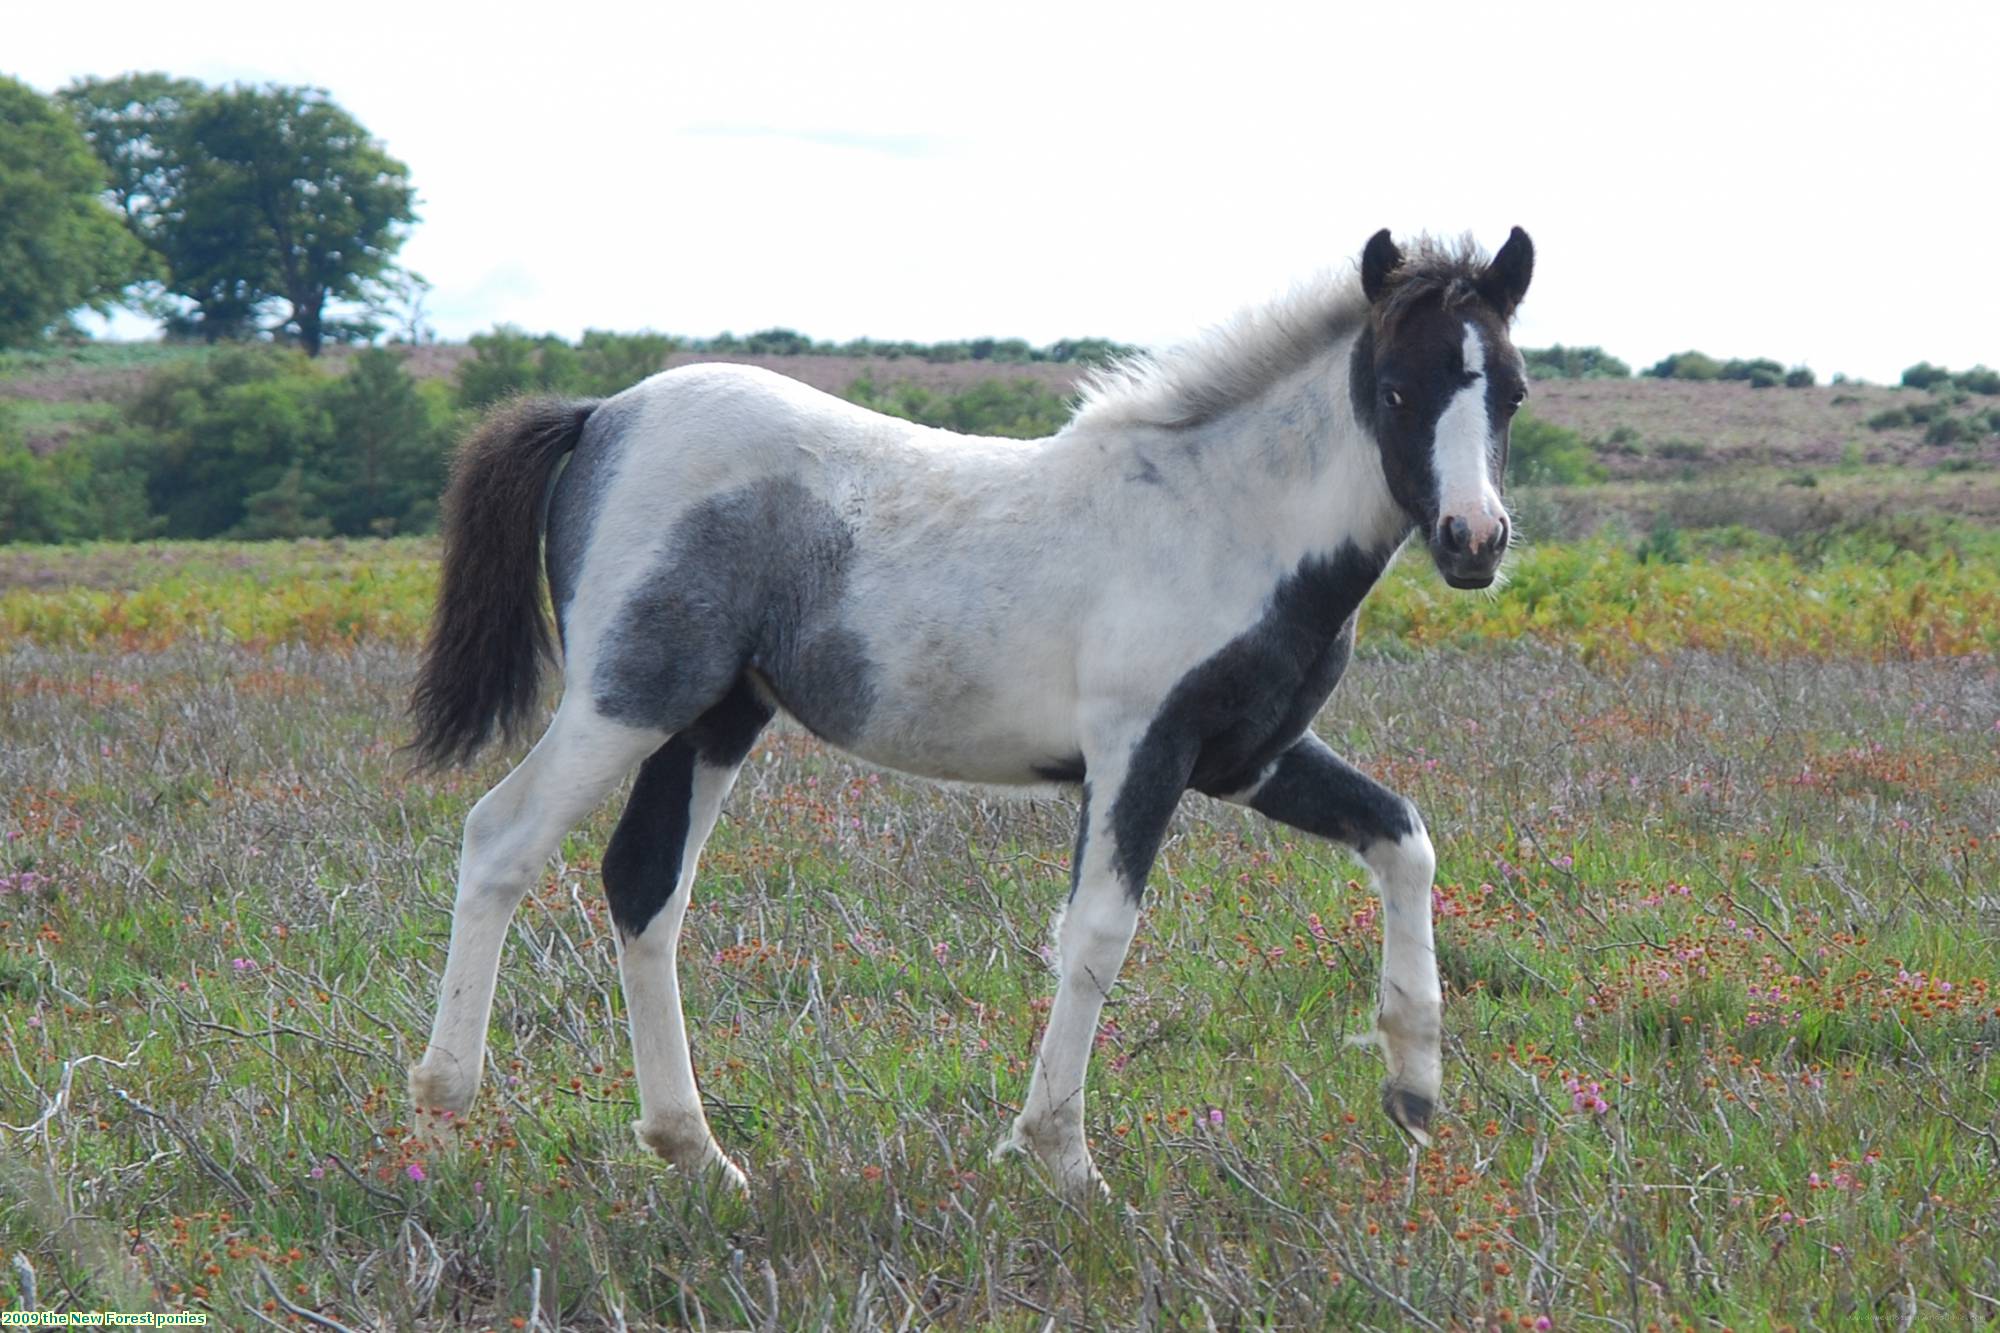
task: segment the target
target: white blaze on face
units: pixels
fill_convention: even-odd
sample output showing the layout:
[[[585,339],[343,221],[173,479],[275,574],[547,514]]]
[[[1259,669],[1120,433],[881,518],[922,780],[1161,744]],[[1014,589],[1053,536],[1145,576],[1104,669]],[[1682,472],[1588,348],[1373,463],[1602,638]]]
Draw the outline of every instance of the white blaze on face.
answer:
[[[1475,325],[1466,323],[1463,348],[1465,370],[1474,378],[1451,398],[1437,422],[1433,450],[1433,470],[1439,486],[1439,518],[1441,522],[1457,517],[1466,520],[1474,550],[1498,538],[1505,510],[1489,476],[1494,447],[1487,403],[1486,349]]]

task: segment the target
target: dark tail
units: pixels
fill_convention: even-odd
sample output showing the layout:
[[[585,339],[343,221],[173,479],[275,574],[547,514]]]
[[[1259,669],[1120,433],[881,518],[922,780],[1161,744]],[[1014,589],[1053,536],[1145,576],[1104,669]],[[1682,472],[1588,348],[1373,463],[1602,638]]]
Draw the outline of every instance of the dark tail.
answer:
[[[548,484],[561,458],[574,449],[597,402],[524,397],[498,406],[458,449],[442,504],[443,563],[439,597],[410,703],[417,734],[409,747],[425,767],[439,768],[470,759],[497,731],[512,740],[536,704],[543,665],[554,657],[542,590],[541,530]]]

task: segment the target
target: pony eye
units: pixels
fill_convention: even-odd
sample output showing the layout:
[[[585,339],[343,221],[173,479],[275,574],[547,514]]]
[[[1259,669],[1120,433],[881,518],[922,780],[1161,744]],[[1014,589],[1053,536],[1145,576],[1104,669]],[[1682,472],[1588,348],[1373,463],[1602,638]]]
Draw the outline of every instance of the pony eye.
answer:
[[[1510,407],[1514,409],[1520,408],[1525,402],[1528,396],[1525,390],[1519,390],[1512,397],[1510,401]]]
[[[1385,390],[1385,400],[1390,407],[1399,409],[1405,406],[1405,399],[1401,392],[1393,388]]]

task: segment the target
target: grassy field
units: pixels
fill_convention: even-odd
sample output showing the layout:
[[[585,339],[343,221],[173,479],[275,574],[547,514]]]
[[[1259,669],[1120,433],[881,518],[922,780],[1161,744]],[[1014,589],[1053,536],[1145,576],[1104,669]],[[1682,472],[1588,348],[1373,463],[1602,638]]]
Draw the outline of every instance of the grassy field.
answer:
[[[1912,551],[1856,538],[1814,550],[1741,537],[1647,564],[1614,540],[1527,550],[1499,596],[1456,596],[1408,560],[1364,612],[1361,652],[1319,730],[1422,807],[1437,839],[1448,1066],[1437,1146],[1413,1152],[1375,1108],[1379,1063],[1345,1039],[1369,1026],[1378,949],[1377,905],[1345,857],[1232,809],[1190,798],[1162,854],[1146,919],[1098,1040],[1087,1126],[1117,1203],[1076,1210],[1020,1165],[985,1161],[1015,1107],[1049,999],[1049,920],[1062,895],[1075,813],[1063,800],[1004,801],[873,774],[782,727],[759,744],[706,857],[682,960],[696,1060],[720,1139],[750,1170],[747,1200],[669,1174],[633,1144],[629,1057],[597,865],[617,804],[575,832],[515,921],[492,1030],[494,1070],[464,1130],[442,1144],[412,1134],[401,1081],[426,1032],[448,921],[460,820],[508,759],[442,778],[414,778],[398,758],[399,711],[433,579],[424,542],[0,551],[0,1251],[0,1302],[47,1307],[209,1309],[226,1328],[1002,1327],[1931,1328],[1995,1323],[2000,1299],[2000,537],[1974,531]]]

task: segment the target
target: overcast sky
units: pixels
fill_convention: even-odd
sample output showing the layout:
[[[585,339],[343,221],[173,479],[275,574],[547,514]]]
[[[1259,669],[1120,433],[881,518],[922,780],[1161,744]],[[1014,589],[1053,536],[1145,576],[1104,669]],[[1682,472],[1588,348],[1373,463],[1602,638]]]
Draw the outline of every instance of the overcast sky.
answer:
[[[1460,4],[1103,6],[829,3],[345,7],[110,0],[64,6],[23,2],[0,24],[0,70],[48,92],[77,77],[156,69],[201,80],[323,86],[413,170],[422,215],[402,258],[435,285],[428,313],[441,336],[455,339],[503,321],[573,337],[586,327],[705,334],[787,325],[819,338],[1103,335],[1146,344],[1170,341],[1323,268],[1349,266],[1372,230],[1472,232],[1490,249],[1518,222],[1534,235],[1538,265],[1516,340],[1600,344],[1639,367],[1688,346],[1889,380],[1914,360],[2000,365],[1994,154],[2000,142],[2000,4]]]

